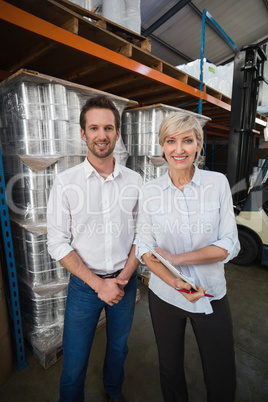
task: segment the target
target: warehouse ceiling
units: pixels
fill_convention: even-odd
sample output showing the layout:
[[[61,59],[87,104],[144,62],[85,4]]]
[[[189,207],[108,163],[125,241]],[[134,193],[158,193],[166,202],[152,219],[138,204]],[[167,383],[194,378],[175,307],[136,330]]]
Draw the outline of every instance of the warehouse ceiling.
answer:
[[[141,15],[142,35],[146,36],[152,40],[152,54],[175,66],[183,64],[200,58],[201,37],[202,27],[202,10],[206,9],[223,30],[239,48],[246,45],[268,42],[268,0],[169,0],[141,0]],[[205,41],[204,56],[211,62],[217,65],[226,63],[232,59],[234,55],[233,49],[206,23],[205,30]]]

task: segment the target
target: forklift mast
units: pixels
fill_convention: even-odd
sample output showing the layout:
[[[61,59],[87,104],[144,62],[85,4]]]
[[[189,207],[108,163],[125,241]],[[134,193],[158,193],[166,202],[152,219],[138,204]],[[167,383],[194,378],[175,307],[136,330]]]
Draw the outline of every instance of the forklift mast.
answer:
[[[264,80],[264,63],[267,58],[262,48],[257,45],[248,45],[235,51],[234,68],[231,111],[229,141],[227,167],[227,176],[233,195],[233,202],[236,207],[242,207],[243,202],[246,198],[250,184],[250,176],[252,172],[253,166],[254,136],[259,133],[255,129],[255,122],[259,90],[259,83]]]

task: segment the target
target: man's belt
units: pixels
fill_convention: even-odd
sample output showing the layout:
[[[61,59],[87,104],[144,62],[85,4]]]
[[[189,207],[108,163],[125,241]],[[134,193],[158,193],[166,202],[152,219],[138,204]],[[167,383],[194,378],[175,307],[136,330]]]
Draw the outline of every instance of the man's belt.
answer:
[[[110,274],[98,275],[96,275],[103,279],[108,279],[115,278],[122,272],[122,268],[121,270],[119,270],[115,272]]]

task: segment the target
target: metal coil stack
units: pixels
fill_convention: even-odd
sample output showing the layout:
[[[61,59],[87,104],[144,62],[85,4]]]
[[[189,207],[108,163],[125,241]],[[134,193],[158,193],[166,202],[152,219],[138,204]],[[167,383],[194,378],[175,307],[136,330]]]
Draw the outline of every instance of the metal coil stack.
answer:
[[[168,165],[161,157],[162,152],[158,137],[159,127],[164,118],[171,113],[188,113],[195,116],[199,121],[202,127],[211,119],[208,117],[171,106],[160,104],[149,106],[124,111],[122,121],[122,137],[129,155],[127,162],[127,166],[137,171],[142,175],[144,182],[151,180],[160,176],[168,170]]]
[[[162,121],[167,114],[167,109],[163,106],[156,106],[144,107],[126,111],[123,113],[122,126],[122,136],[125,144],[130,156],[152,156],[161,155],[161,147],[158,141],[158,130]]]
[[[87,148],[80,135],[79,117],[81,108],[87,99],[102,92],[36,73],[22,70],[1,83],[0,124],[0,135],[5,175],[7,199],[10,211],[13,244],[19,283],[22,317],[25,335],[33,346],[44,354],[61,343],[62,337],[63,321],[69,276],[67,271],[57,262],[51,259],[47,251],[46,218],[46,205],[56,174],[84,161],[87,152]],[[115,150],[115,156],[121,164],[125,164],[128,154],[121,139]],[[126,99],[106,94],[111,98],[121,113],[131,102]]]

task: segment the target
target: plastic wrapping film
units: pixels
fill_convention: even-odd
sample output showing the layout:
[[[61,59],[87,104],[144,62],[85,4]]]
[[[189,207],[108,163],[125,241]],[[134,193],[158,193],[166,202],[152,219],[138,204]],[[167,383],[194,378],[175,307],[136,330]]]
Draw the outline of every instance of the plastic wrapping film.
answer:
[[[33,347],[37,348],[41,354],[47,354],[51,350],[61,346],[62,340],[64,315],[67,293],[67,288],[69,280],[69,272],[58,262],[52,259],[47,250],[47,235],[35,227],[36,232],[30,231],[12,222],[11,230],[14,249],[14,254],[19,284],[20,297],[24,334]]]
[[[27,81],[28,77],[22,75],[21,81],[13,83],[8,81],[8,85],[2,85],[2,97],[1,110],[2,118],[0,130],[0,135],[3,155],[37,155],[40,157],[56,155],[87,155],[87,148],[85,143],[81,138],[79,121],[80,111],[87,99],[101,92],[88,89],[83,91],[56,82],[42,83]],[[121,115],[128,102],[128,100],[110,95],[106,94],[113,100]],[[115,151],[115,155],[121,164],[120,156],[125,160],[126,150],[122,141],[118,141]]]
[[[141,23],[140,4],[140,0],[103,0],[103,17],[104,17],[130,30],[139,34],[141,33]]]
[[[217,66],[212,63],[208,62],[205,57],[203,60],[203,82],[210,87],[231,98],[232,97],[232,93],[233,73],[234,63],[232,62],[222,66]],[[200,78],[200,59],[196,60],[186,64],[176,66],[179,70],[183,71],[199,80]]]
[[[144,182],[146,182],[158,177],[162,176],[169,168],[168,164],[164,159],[160,157],[156,157],[152,158],[147,156],[141,156],[135,155],[137,156],[130,156],[127,161],[127,166],[132,169],[139,173],[142,177]],[[159,163],[156,163],[156,160],[159,160]]]
[[[31,344],[38,349],[41,353],[46,354],[52,349],[61,344],[62,340],[64,317],[67,295],[67,288],[57,292],[52,295],[40,295],[35,292],[23,282],[19,283],[20,300],[21,308],[23,312],[22,322],[23,324],[24,334]]]
[[[47,250],[47,237],[46,233],[32,232],[12,222],[12,235],[17,272],[20,280],[24,282],[36,293],[49,295],[63,289],[68,285],[69,277],[69,272],[58,262],[51,258]]]
[[[23,326],[28,339],[42,354],[59,345],[62,339],[63,318],[65,306],[69,273],[59,262],[52,260],[47,250],[46,210],[49,194],[57,174],[82,162],[87,155],[87,145],[81,140],[79,120],[80,111],[87,99],[97,94],[105,94],[113,100],[121,115],[125,107],[136,103],[123,98],[26,70],[21,70],[0,84],[0,134],[6,185],[6,192],[12,224],[12,237],[19,282]],[[126,164],[128,153],[121,138],[115,149],[115,156],[119,163]]]
[[[20,293],[20,301],[24,312],[23,321],[28,335],[36,332],[41,333],[46,329],[50,329],[54,327],[58,327],[63,325],[64,316],[67,294],[67,288],[64,289],[52,295],[40,295],[36,293],[29,287],[25,284],[21,282],[19,287]]]
[[[163,175],[168,169],[168,165],[162,157],[162,150],[159,141],[159,127],[164,118],[173,112],[180,113],[186,113],[196,116],[202,127],[211,119],[205,116],[170,106],[161,104],[156,104],[156,105],[137,108],[130,110],[124,110],[122,118],[122,130],[121,128],[122,137],[129,155],[127,162],[128,167],[140,173],[144,181],[145,182]]]
[[[85,156],[74,155],[58,158],[56,162],[41,171],[33,171],[33,166],[29,167],[20,156],[16,155],[8,156],[4,154],[3,161],[7,185],[6,190],[7,201],[9,206],[11,218],[24,227],[30,229],[32,226],[40,229],[41,227],[46,226],[46,211],[49,194],[54,182],[56,175],[60,172],[78,164],[84,160]],[[34,157],[33,161],[27,161],[28,164],[36,160]]]
[[[16,217],[16,221],[20,220],[31,225],[39,225],[46,220],[46,207],[49,194],[55,175],[61,171],[80,163],[87,155],[87,146],[81,138],[79,121],[80,111],[87,99],[97,94],[104,94],[103,92],[92,89],[25,70],[20,72],[1,83],[1,107],[0,135],[7,187],[8,202],[12,212]],[[116,145],[114,153],[115,157],[120,164],[126,165],[128,153],[121,137]],[[113,100],[121,115],[126,106],[137,103],[124,98],[105,94]]]

